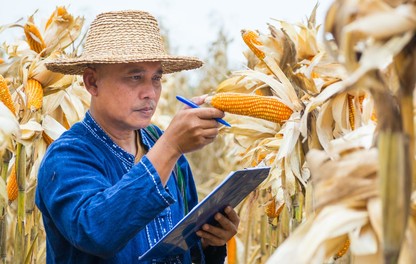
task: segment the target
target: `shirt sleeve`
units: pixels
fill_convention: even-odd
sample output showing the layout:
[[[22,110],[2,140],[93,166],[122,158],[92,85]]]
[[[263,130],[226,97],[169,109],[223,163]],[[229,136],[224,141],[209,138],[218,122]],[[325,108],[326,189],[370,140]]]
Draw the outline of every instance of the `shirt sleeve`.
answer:
[[[111,256],[121,249],[126,243],[162,211],[175,201],[171,194],[164,188],[155,169],[149,160],[144,156],[141,161],[114,183],[110,181],[112,175],[107,175],[113,165],[95,153],[96,149],[66,142],[56,145],[52,145],[40,167],[38,179],[38,195],[37,200],[42,200],[44,208],[62,235],[76,247],[91,254],[99,256]]]

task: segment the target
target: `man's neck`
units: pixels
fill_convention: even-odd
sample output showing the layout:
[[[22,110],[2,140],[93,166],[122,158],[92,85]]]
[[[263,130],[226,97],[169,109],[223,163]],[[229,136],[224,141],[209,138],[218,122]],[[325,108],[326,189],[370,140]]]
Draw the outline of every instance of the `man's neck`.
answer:
[[[138,152],[137,137],[137,132],[134,130],[122,130],[108,124],[102,120],[98,117],[98,119],[90,110],[90,114],[103,130],[112,140],[115,143],[127,152],[135,156],[136,156],[137,152]]]

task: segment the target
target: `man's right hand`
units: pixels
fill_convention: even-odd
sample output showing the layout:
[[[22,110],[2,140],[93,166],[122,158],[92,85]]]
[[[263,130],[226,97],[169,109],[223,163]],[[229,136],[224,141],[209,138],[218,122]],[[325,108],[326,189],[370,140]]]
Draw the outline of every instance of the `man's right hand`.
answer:
[[[225,116],[223,111],[213,108],[193,108],[185,107],[176,114],[168,127],[152,148],[146,155],[152,163],[159,174],[161,181],[165,185],[174,166],[177,160],[182,154],[194,151],[199,149],[214,141],[214,140],[218,134],[218,129],[221,125],[213,118],[221,118]],[[202,104],[204,98],[200,97],[192,100],[197,104]]]
[[[218,129],[221,125],[213,118],[222,118],[225,114],[221,111],[214,108],[194,108],[196,109],[186,108],[179,111],[172,120],[169,126],[166,130],[163,136],[169,143],[169,145],[177,149],[181,154],[191,152],[199,149],[212,142],[218,134]]]

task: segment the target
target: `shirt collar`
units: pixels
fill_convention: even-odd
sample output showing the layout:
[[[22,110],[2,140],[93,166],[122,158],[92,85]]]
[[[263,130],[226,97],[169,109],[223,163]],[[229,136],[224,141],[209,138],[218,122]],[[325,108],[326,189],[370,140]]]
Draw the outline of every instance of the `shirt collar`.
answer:
[[[109,136],[100,126],[94,119],[88,110],[83,121],[84,125],[86,126],[93,136],[103,142],[106,147],[117,156],[123,160],[128,162],[134,164],[134,156],[123,149],[112,140]],[[147,151],[151,149],[155,143],[146,132],[142,129],[139,130],[140,137],[140,141],[145,147]]]

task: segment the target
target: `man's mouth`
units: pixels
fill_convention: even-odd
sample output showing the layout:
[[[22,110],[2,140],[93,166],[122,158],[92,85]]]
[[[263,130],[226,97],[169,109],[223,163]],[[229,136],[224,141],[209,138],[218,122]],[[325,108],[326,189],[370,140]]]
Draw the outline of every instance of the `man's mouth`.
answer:
[[[153,108],[151,107],[143,107],[145,108],[141,108],[134,111],[139,112],[141,112],[147,114],[153,113]]]

